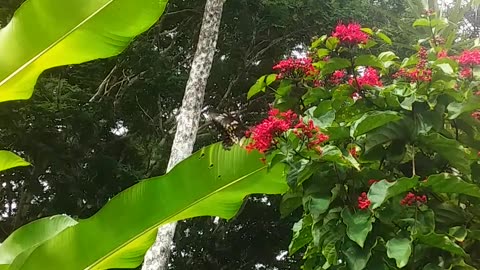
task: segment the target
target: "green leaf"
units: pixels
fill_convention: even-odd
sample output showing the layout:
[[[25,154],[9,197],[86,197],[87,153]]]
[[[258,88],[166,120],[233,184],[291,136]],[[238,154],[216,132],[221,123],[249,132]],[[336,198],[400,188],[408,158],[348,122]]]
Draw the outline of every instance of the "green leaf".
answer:
[[[327,35],[324,35],[314,41],[311,45],[312,50],[313,49],[316,48],[322,44],[327,38]]]
[[[361,31],[366,33],[370,35],[373,35],[373,30],[370,28],[361,28]]]
[[[44,70],[58,66],[81,63],[100,58],[105,58],[117,55],[127,47],[134,37],[145,31],[153,25],[162,14],[167,3],[166,0],[77,0],[62,1],[54,0],[31,0],[23,3],[6,26],[0,30],[0,85],[0,101],[27,99],[31,97],[34,85],[38,77]]]
[[[295,253],[313,240],[311,232],[312,222],[311,217],[307,216],[305,217],[294,224],[292,229],[293,231],[293,237],[291,242],[289,246],[289,254],[291,255]]]
[[[361,55],[355,58],[355,66],[368,66],[372,67],[383,68],[384,66],[383,64],[376,56],[372,55]]]
[[[349,270],[361,270],[366,269],[366,267],[371,255],[371,253],[370,249],[362,249],[358,246],[354,245],[352,245],[346,249],[344,253],[345,253],[345,257],[348,267]]]
[[[365,114],[353,124],[350,131],[350,135],[353,137],[359,136],[379,127],[383,126],[388,123],[401,119],[402,117],[398,112],[392,111],[372,111]]]
[[[334,71],[343,69],[347,68],[351,66],[351,62],[347,59],[343,58],[331,58],[325,65],[321,72],[322,72],[323,75],[327,75],[333,73]]]
[[[420,135],[419,140],[423,146],[427,147],[428,149],[437,153],[460,171],[466,174],[470,174],[470,170],[471,159],[473,155],[468,149],[464,147],[457,141],[453,139],[449,139],[438,133],[433,133],[428,135]]]
[[[341,214],[343,221],[347,226],[347,236],[353,241],[363,248],[366,239],[369,233],[372,229],[372,223],[374,221],[369,211],[358,211],[352,215],[348,209],[349,208],[345,208]]]
[[[326,48],[332,51],[336,49],[336,48],[339,43],[339,39],[335,37],[329,37],[326,41]]]
[[[430,175],[426,181],[422,183],[422,186],[431,188],[433,192],[440,193],[452,193],[463,194],[471,196],[480,198],[480,188],[478,185],[466,182],[457,176],[451,174],[443,173],[442,174]]]
[[[326,49],[322,49],[324,48],[317,50],[317,55],[321,60],[321,58],[330,54],[330,50]]]
[[[455,238],[456,241],[463,242],[467,236],[468,231],[466,230],[465,226],[457,226],[449,228],[449,235]]]
[[[420,18],[420,19],[415,20],[413,24],[413,27],[417,27],[419,26],[426,27],[430,27],[430,23],[428,19],[424,18]]]
[[[406,266],[407,265],[412,251],[411,242],[409,239],[401,238],[395,238],[389,240],[386,245],[387,251],[387,257],[395,259],[398,268],[402,268]]]
[[[480,109],[480,97],[478,96],[474,96],[461,103],[457,102],[453,102],[448,105],[447,108],[449,115],[449,119],[453,119],[457,118],[462,114],[466,112],[471,112],[475,110]]]
[[[320,195],[316,196],[312,195],[309,200],[308,208],[313,219],[315,221],[319,220],[320,216],[321,215],[325,213],[328,209],[331,201],[331,197],[327,195]]]
[[[0,151],[0,171],[4,171],[13,168],[23,166],[29,166],[30,164],[17,155],[9,151],[1,150]]]
[[[385,34],[381,32],[377,32],[376,35],[379,38],[387,44],[390,45],[392,45],[392,40]]]
[[[324,114],[317,117],[312,120],[314,120],[314,124],[320,128],[320,129],[324,129],[330,127],[334,121],[335,119],[335,115],[336,111],[332,109]]]
[[[440,68],[443,72],[444,73],[448,75],[452,75],[454,72],[453,68],[447,63],[443,63],[435,65]]]
[[[60,215],[39,219],[21,227],[10,235],[0,246],[0,268],[2,265],[7,266],[11,264],[17,256],[25,252],[30,253],[35,247],[53,237],[70,226],[77,224],[77,222],[68,216]]]
[[[383,62],[391,61],[395,59],[398,59],[398,55],[397,57],[394,52],[390,51],[386,51],[379,54],[378,59]]]
[[[421,243],[434,247],[441,249],[454,254],[462,256],[466,256],[466,255],[465,251],[446,236],[434,233],[429,233],[431,234],[423,235],[416,235],[416,237]]]
[[[409,118],[404,118],[401,120],[389,123],[384,126],[377,129],[371,132],[367,133],[366,137],[365,150],[367,152],[379,145],[381,145],[395,141],[406,142],[410,141],[413,134],[413,129],[414,125],[412,120]]]
[[[416,177],[408,178],[404,177],[397,180],[393,182],[389,182],[385,180],[380,181],[373,184],[370,188],[368,194],[368,199],[372,202],[371,208],[373,209],[377,208],[383,204],[387,200],[392,197],[399,195],[408,191],[415,187],[418,183],[419,177],[415,176]]]
[[[215,144],[202,149],[177,165],[166,175],[145,180],[122,192],[113,198],[98,212],[89,219],[82,220],[76,225],[63,231],[56,236],[37,247],[21,266],[10,269],[90,269],[135,268],[143,261],[143,255],[155,239],[156,229],[163,224],[198,216],[217,216],[227,219],[233,218],[241,206],[245,196],[255,193],[268,194],[277,194],[286,192],[288,188],[283,172],[284,168],[280,164],[269,169],[259,159],[263,156],[257,152],[249,153],[238,145],[228,151],[224,150],[221,144]]]
[[[261,92],[265,92],[265,90],[266,86],[267,86],[265,81],[267,76],[265,75],[264,75],[258,79],[254,85],[252,85],[248,92],[247,96],[247,100],[251,98],[257,94]]]
[[[301,191],[293,190],[289,190],[288,192],[283,195],[282,200],[280,206],[280,212],[282,219],[290,214],[296,209],[302,205],[302,198],[303,192]]]

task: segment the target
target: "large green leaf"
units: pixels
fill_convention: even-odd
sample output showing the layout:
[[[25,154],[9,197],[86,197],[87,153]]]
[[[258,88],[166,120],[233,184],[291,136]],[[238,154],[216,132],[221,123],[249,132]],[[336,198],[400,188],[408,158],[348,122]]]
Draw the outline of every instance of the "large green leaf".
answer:
[[[23,252],[27,252],[36,246],[53,237],[65,229],[78,223],[68,216],[60,215],[44,218],[34,221],[20,228],[10,235],[0,246],[0,266],[9,266],[17,256]]]
[[[341,214],[343,221],[347,226],[347,234],[350,239],[355,242],[361,247],[363,248],[366,239],[369,233],[372,229],[372,223],[374,221],[369,211],[358,211],[352,214],[346,207]]]
[[[352,125],[351,130],[351,136],[354,137],[367,133],[367,132],[382,126],[390,122],[398,120],[402,118],[402,116],[396,112],[392,111],[372,111],[374,112],[369,112],[365,114]]]
[[[480,188],[478,185],[466,182],[457,176],[445,173],[441,173],[443,174],[438,174],[429,176],[427,180],[421,186],[430,187],[434,192],[443,193],[455,193],[469,195],[475,197],[480,197]]]
[[[406,266],[409,260],[409,258],[412,252],[411,242],[410,239],[402,238],[395,238],[389,240],[386,245],[387,251],[387,257],[395,259],[398,268],[402,268]]]
[[[17,11],[9,24],[0,30],[0,101],[30,98],[33,91],[33,87],[39,75],[45,70],[57,66],[80,63],[100,58],[110,57],[118,54],[124,50],[134,37],[145,31],[154,24],[162,14],[168,0],[28,0]]]
[[[411,178],[402,178],[398,179],[394,182],[389,182],[385,180],[380,181],[373,184],[370,188],[368,194],[368,198],[372,204],[371,208],[373,209],[377,208],[383,204],[387,200],[392,197],[399,195],[410,190],[415,187],[418,183],[419,177],[415,176]]]
[[[429,233],[431,234],[423,235],[417,235],[416,237],[421,243],[434,247],[444,250],[457,255],[466,256],[466,254],[464,250],[447,237],[443,235],[434,233]]]
[[[9,151],[1,150],[0,151],[0,171],[2,171],[17,167],[24,166],[29,166],[30,164],[17,155]]]
[[[257,153],[248,153],[237,145],[230,151],[223,150],[222,144],[215,144],[199,151],[179,164],[166,175],[146,180],[124,191],[109,201],[100,211],[90,218],[81,221],[76,225],[67,229],[35,249],[25,260],[14,261],[10,269],[90,269],[135,268],[143,261],[143,255],[154,241],[157,229],[160,225],[196,216],[217,216],[228,219],[233,217],[241,206],[244,197],[253,193],[278,194],[288,190],[282,166],[278,165],[268,170],[266,166],[260,161],[261,155]]]
[[[455,167],[460,171],[466,174],[470,174],[471,168],[470,169],[471,160],[474,156],[472,152],[463,146],[456,140],[447,138],[442,135],[438,133],[430,133],[432,134],[418,136],[421,144],[421,145],[426,146],[429,150],[437,152],[441,157],[448,161],[451,165]]]

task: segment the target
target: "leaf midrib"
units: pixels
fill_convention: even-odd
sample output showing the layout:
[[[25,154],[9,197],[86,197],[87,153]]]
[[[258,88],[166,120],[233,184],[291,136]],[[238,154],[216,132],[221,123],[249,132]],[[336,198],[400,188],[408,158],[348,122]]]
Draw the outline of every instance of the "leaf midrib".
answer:
[[[97,265],[98,265],[123,248],[136,240],[147,233],[156,228],[162,225],[165,221],[169,220],[178,215],[182,213],[201,202],[218,193],[259,172],[265,169],[267,166],[263,166],[258,169],[251,172],[219,188],[196,200],[190,204],[184,207],[180,210],[170,215],[165,218],[139,233],[135,237],[131,238],[119,247],[114,249],[101,258],[94,262],[85,269],[92,269]]]
[[[7,83],[8,81],[17,75],[30,65],[37,60],[47,52],[69,36],[74,32],[85,24],[115,1],[116,0],[110,0],[107,2],[102,6],[90,15],[84,19],[78,24],[46,48],[39,53],[34,56],[34,57],[18,68],[15,71],[0,82],[0,87]]]

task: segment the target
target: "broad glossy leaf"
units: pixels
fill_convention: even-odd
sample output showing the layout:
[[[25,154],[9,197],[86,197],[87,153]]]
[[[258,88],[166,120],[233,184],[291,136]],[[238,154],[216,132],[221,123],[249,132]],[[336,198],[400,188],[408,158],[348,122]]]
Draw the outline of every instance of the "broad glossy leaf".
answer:
[[[434,233],[429,233],[431,234],[423,235],[416,235],[416,237],[419,241],[420,242],[430,246],[438,248],[452,253],[458,255],[462,256],[466,256],[466,255],[465,251],[446,236]]]
[[[369,66],[373,67],[382,68],[384,67],[383,64],[376,56],[372,55],[359,55],[359,56],[355,58],[355,66]]]
[[[408,263],[412,250],[411,242],[409,239],[403,238],[395,238],[389,240],[386,245],[387,251],[387,257],[395,259],[397,267],[401,268],[405,267]]]
[[[4,171],[13,168],[23,166],[29,166],[30,164],[17,155],[12,152],[3,150],[0,150],[0,171]]]
[[[387,44],[390,45],[392,45],[392,40],[385,34],[381,32],[377,32],[376,35],[379,38]]]
[[[39,219],[23,226],[11,234],[0,246],[0,266],[7,266],[12,263],[15,258],[20,254],[24,252],[29,252],[38,245],[55,236],[65,229],[78,223],[76,220],[64,215],[55,216]]]
[[[429,27],[430,25],[430,23],[428,19],[424,18],[421,18],[414,21],[413,26],[416,27],[420,26],[425,27]]]
[[[470,166],[473,155],[470,150],[461,145],[459,142],[453,139],[449,139],[438,133],[430,133],[432,134],[418,136],[421,144],[421,145],[427,148],[431,151],[437,152],[440,156],[446,160],[453,166],[463,173],[470,174],[471,169]]]
[[[373,184],[370,188],[368,194],[368,199],[372,202],[371,208],[373,209],[377,208],[383,204],[387,200],[392,197],[399,195],[408,191],[415,187],[418,183],[419,177],[416,176],[411,178],[400,178],[393,182],[389,182],[385,180],[380,181]]]
[[[220,144],[214,144],[199,151],[180,163],[166,175],[145,180],[124,191],[110,200],[100,211],[88,219],[79,221],[77,225],[66,230],[36,248],[23,264],[11,269],[86,269],[135,268],[143,261],[143,255],[154,241],[157,227],[174,221],[199,216],[217,216],[228,219],[233,217],[241,207],[244,197],[253,193],[277,194],[286,192],[288,188],[283,173],[283,167],[278,165],[268,170],[259,159],[262,155],[253,152],[249,154],[237,145],[226,152]]]
[[[369,248],[363,248],[363,249],[358,246],[354,244],[351,245],[351,246],[347,248],[344,252],[345,253],[345,257],[348,267],[349,270],[361,270],[366,269],[367,264],[371,256],[371,249]]]
[[[313,240],[311,230],[312,224],[312,220],[310,216],[305,216],[304,218],[295,223],[292,229],[293,231],[293,237],[291,242],[289,246],[289,254],[293,254],[295,253]]]
[[[53,67],[71,64],[76,64],[100,58],[110,57],[121,53],[132,40],[136,36],[145,31],[153,25],[163,13],[167,0],[71,0],[67,1],[57,0],[28,0],[17,11],[9,24],[0,30],[0,101],[27,99],[32,95],[34,85],[39,75],[45,70]]]
[[[463,194],[475,197],[480,197],[480,188],[478,185],[466,182],[457,176],[451,174],[443,173],[429,176],[426,182],[422,182],[422,186],[431,188],[433,192],[442,193],[454,193]]]
[[[388,123],[401,119],[402,117],[400,114],[394,111],[372,111],[374,112],[369,112],[365,114],[352,125],[350,132],[351,136],[355,137],[366,133],[372,130],[382,126]]]
[[[329,60],[321,71],[323,75],[327,75],[333,73],[334,71],[344,69],[349,67],[353,64],[347,59],[343,58],[337,58],[332,58]]]
[[[449,104],[447,108],[449,115],[449,119],[454,119],[458,117],[462,114],[467,112],[471,112],[477,109],[480,109],[480,97],[478,96],[474,96],[463,102],[453,102]]]
[[[347,226],[347,234],[349,238],[363,248],[366,239],[368,235],[372,228],[373,219],[369,211],[358,211],[352,214],[346,207],[341,214],[343,221]]]
[[[265,75],[259,78],[256,82],[249,90],[247,94],[247,99],[249,99],[261,92],[265,92],[267,86],[271,85],[276,79],[277,74],[272,74],[268,75]]]

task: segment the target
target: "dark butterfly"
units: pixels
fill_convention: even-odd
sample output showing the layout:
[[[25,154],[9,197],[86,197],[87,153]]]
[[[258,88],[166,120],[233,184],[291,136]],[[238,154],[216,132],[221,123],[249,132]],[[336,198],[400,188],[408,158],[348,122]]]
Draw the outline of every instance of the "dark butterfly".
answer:
[[[247,129],[236,115],[231,113],[224,113],[216,112],[212,110],[208,110],[203,112],[204,117],[207,121],[212,123],[219,132],[222,138],[223,144],[224,149],[229,149],[235,144],[239,144],[242,137],[244,137],[245,132]]]

